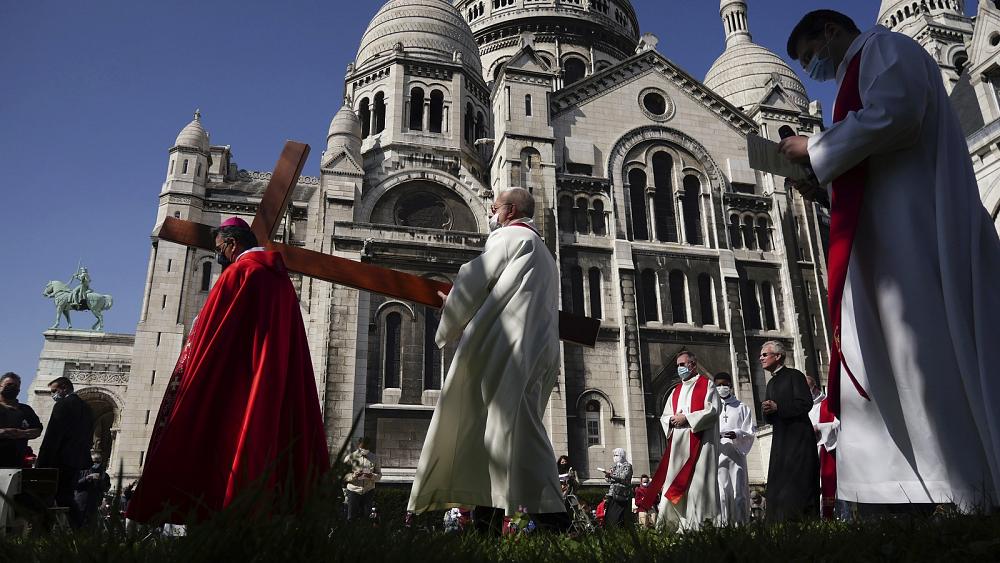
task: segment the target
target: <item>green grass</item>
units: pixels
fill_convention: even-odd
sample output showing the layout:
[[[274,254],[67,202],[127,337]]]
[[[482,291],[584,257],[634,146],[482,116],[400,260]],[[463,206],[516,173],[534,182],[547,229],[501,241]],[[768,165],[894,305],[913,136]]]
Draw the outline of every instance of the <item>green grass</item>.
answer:
[[[330,487],[316,494],[299,514],[291,516],[252,517],[249,503],[238,503],[210,520],[190,528],[187,537],[164,538],[146,533],[126,534],[121,522],[114,522],[110,530],[87,529],[73,533],[44,533],[22,538],[0,538],[0,561],[32,562],[168,562],[235,561],[241,563],[264,561],[400,561],[529,561],[560,562],[655,561],[700,562],[756,561],[785,562],[939,561],[959,557],[977,561],[992,561],[1000,558],[1000,516],[944,516],[932,518],[899,518],[848,523],[810,523],[768,527],[719,528],[681,535],[668,535],[650,531],[597,533],[579,538],[539,535],[512,536],[501,540],[468,533],[451,535],[421,529],[428,525],[440,527],[441,512],[424,516],[413,529],[402,528],[402,502],[407,490],[382,488],[377,496],[384,523],[379,528],[345,523],[340,516],[339,487]]]

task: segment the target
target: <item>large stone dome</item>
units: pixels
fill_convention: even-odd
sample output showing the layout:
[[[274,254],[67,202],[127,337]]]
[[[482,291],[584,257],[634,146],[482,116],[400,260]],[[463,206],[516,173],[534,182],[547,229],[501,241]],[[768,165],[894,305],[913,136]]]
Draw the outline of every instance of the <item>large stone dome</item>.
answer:
[[[950,13],[960,15],[964,15],[964,0],[939,0],[935,2],[922,2],[918,3],[911,0],[882,0],[879,11],[877,22],[893,30],[909,21],[922,20],[924,14]]]
[[[362,126],[361,121],[349,104],[345,104],[333,118],[328,131],[327,152],[331,153],[343,148],[349,151],[352,155],[359,156],[362,143]]]
[[[471,29],[466,21],[452,5],[444,0],[389,0],[374,16],[362,38],[355,63],[359,68],[393,52],[397,44],[401,44],[406,54],[435,61],[453,62],[455,52],[460,53],[463,63],[478,74],[482,72],[479,51]]]
[[[704,80],[704,84],[735,106],[741,109],[747,109],[759,103],[768,92],[768,85],[772,76],[776,76],[779,82],[801,108],[805,109],[808,105],[808,97],[804,86],[794,71],[775,53],[750,41],[734,44],[727,48],[711,67]]]
[[[207,153],[209,149],[209,135],[202,125],[200,119],[201,115],[200,110],[196,110],[193,120],[182,129],[175,140],[174,146],[182,146],[195,148]]]

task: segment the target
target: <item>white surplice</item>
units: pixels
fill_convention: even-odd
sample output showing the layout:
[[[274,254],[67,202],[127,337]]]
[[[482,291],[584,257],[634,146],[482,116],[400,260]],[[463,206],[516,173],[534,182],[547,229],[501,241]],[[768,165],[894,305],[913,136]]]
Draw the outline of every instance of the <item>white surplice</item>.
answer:
[[[755,427],[750,408],[731,395],[727,399],[723,400],[719,425],[720,442],[719,450],[718,480],[720,495],[720,524],[734,524],[748,522],[750,513],[749,492],[749,482],[747,470],[747,456],[751,449],[755,439]],[[736,437],[732,439],[721,436],[730,431],[735,433]]]
[[[842,345],[846,363],[873,400],[862,399],[843,370],[841,378],[841,428],[838,446],[838,499],[864,503],[955,502],[964,508],[996,503],[1000,482],[1000,382],[1000,345],[995,324],[1000,317],[1000,240],[981,202],[965,139],[941,81],[940,69],[919,43],[879,26],[857,37],[847,53],[836,77],[842,82],[848,63],[862,47],[859,81],[863,108],[809,140],[810,160],[820,182],[827,183],[868,158],[867,181],[842,304]]]
[[[828,451],[835,451],[841,424],[839,418],[835,417],[833,422],[819,422],[822,403],[827,397],[826,393],[822,393],[814,399],[814,403],[809,415],[810,419],[817,434],[817,448],[824,448]]]
[[[703,405],[691,405],[692,393],[698,379],[705,376],[697,375],[682,382],[676,412],[685,414],[689,426],[678,428],[670,427],[670,417],[675,414],[672,397],[673,392],[668,396],[660,424],[671,446],[665,483],[661,492],[656,527],[662,529],[698,530],[706,520],[718,523],[719,511],[718,466],[720,401],[714,383],[708,380],[708,388]],[[663,495],[690,457],[690,438],[692,432],[702,432],[702,444],[689,488],[683,498],[676,505]]]
[[[436,338],[438,346],[461,336],[428,430],[407,508],[418,513],[460,506],[492,506],[513,514],[523,505],[531,513],[547,513],[564,511],[553,449],[542,420],[559,370],[558,295],[559,274],[552,254],[532,228],[512,225],[495,230],[487,240],[483,254],[461,268],[444,306]]]

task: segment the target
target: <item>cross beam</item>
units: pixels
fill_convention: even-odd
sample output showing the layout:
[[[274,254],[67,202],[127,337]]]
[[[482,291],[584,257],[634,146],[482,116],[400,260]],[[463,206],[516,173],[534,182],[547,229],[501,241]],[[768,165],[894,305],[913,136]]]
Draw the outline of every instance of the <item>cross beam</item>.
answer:
[[[280,253],[288,270],[333,283],[441,309],[443,302],[437,292],[447,293],[452,289],[450,284],[391,269],[339,257],[278,242],[272,240],[287,207],[309,152],[309,145],[292,141],[287,141],[264,193],[251,227],[259,243],[268,250]],[[155,234],[159,239],[215,252],[215,241],[212,232],[213,226],[167,217]],[[559,311],[560,338],[565,341],[591,347],[595,346],[600,325],[600,320]]]

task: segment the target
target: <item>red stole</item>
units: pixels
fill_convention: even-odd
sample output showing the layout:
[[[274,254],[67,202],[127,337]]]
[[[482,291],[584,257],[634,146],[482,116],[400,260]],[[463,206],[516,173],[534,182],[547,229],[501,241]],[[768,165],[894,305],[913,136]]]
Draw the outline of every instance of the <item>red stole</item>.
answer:
[[[828,451],[824,445],[819,451],[821,491],[821,511],[823,519],[832,519],[834,515],[834,507],[837,489],[836,478],[836,451]],[[830,423],[835,421],[835,417],[829,406],[828,399],[824,399],[820,406],[819,423]]]
[[[833,332],[832,350],[828,382],[828,405],[834,415],[839,414],[840,400],[840,369],[842,365],[855,388],[865,399],[869,397],[844,361],[841,345],[841,309],[849,262],[862,206],[867,177],[867,159],[832,181],[830,240],[828,255],[828,302]],[[863,107],[859,85],[861,50],[850,62],[838,92],[833,118],[835,124],[846,118],[850,112],[860,111]]]
[[[697,433],[692,431],[689,438],[690,446],[690,452],[689,457],[663,495],[676,505],[682,499],[689,489],[693,476],[694,471],[702,446],[703,433],[714,429],[710,429]],[[658,492],[662,490],[665,482],[668,469],[671,450],[671,436],[668,436],[666,448],[657,470],[650,483],[649,489]],[[708,378],[697,374],[697,379],[690,399],[693,412],[703,411],[708,389]],[[678,403],[683,383],[675,388],[671,395],[671,399],[674,413],[677,413]],[[658,495],[650,495],[651,498],[658,498]]]

